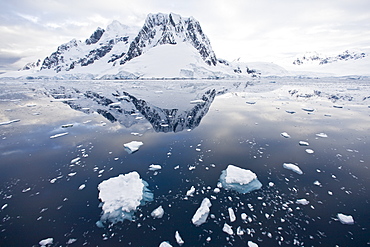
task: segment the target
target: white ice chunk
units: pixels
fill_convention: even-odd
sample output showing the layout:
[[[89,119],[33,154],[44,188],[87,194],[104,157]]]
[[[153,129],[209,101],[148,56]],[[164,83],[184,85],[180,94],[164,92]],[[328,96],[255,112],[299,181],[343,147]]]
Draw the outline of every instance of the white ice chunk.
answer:
[[[193,100],[189,102],[192,104],[198,104],[205,103],[205,101],[203,100],[198,99],[200,100]]]
[[[3,125],[8,125],[12,123],[18,122],[21,120],[19,119],[15,119],[13,120],[12,120],[4,122],[0,122],[0,126]]]
[[[316,182],[315,180],[313,184],[317,186],[321,186],[321,183],[320,182],[316,180]]]
[[[286,132],[282,132],[281,135],[282,136],[285,138],[290,138],[291,136]]]
[[[70,163],[73,164],[77,162],[82,158],[78,157],[73,159],[72,159]]]
[[[237,235],[240,236],[244,235],[245,232],[244,231],[240,226],[238,226],[237,231]]]
[[[300,175],[304,174],[303,173],[301,169],[296,165],[289,163],[284,163],[283,166],[284,168],[292,171]]]
[[[302,110],[309,112],[312,112],[316,109],[312,108],[304,107],[306,108],[302,108]]]
[[[226,233],[230,235],[233,235],[234,233],[231,226],[226,223],[225,222],[222,230]]]
[[[98,226],[102,226],[104,222],[108,221],[112,223],[122,222],[126,219],[131,220],[133,219],[133,215],[139,206],[144,204],[145,202],[153,200],[153,195],[147,188],[148,184],[140,178],[140,175],[135,171],[123,175],[123,173],[116,177],[111,178],[102,182],[98,186],[99,194],[99,198],[102,202],[102,208],[103,212],[100,221],[96,222]]]
[[[206,222],[208,216],[210,212],[210,208],[212,205],[209,199],[208,198],[204,198],[200,206],[197,210],[192,218],[192,223],[197,226],[198,226]]]
[[[350,225],[354,224],[354,220],[352,216],[351,215],[347,215],[340,213],[338,213],[337,216],[339,220],[342,224],[350,224]]]
[[[228,189],[232,189],[238,192],[243,193],[247,193],[261,188],[262,186],[256,175],[256,174],[249,170],[234,166],[235,165],[229,165],[226,170],[223,170],[219,180],[224,188]]]
[[[44,239],[40,241],[39,240],[39,245],[42,247],[53,244],[53,238],[46,238],[48,239]]]
[[[140,147],[141,146],[143,145],[143,142],[139,141],[131,141],[131,142],[124,144],[124,147],[126,151],[130,154],[136,152]]]
[[[85,184],[81,184],[78,189],[78,190],[82,190],[87,186]]]
[[[159,207],[155,209],[151,212],[151,216],[154,218],[162,218],[164,214],[164,210],[162,206],[159,206]]]
[[[303,198],[304,199],[298,199],[296,200],[296,204],[307,205],[309,204],[309,201],[308,200]]]
[[[175,238],[177,243],[181,246],[185,243],[184,242],[180,235],[178,231],[176,231],[175,234]]]
[[[299,145],[302,146],[309,146],[309,143],[305,141],[299,141]]]
[[[306,149],[305,151],[309,154],[313,154],[314,152],[314,150],[310,149]]]
[[[230,222],[234,222],[236,219],[236,217],[233,209],[229,207],[228,210],[229,215],[230,219]]]
[[[61,133],[54,135],[50,136],[50,139],[52,139],[67,135],[70,133],[66,132],[63,132],[65,133]]]
[[[319,133],[315,135],[322,138],[326,138],[329,136],[327,134],[323,133]]]
[[[193,195],[195,191],[195,187],[194,186],[190,186],[192,187],[186,192],[186,196],[193,196]]]
[[[164,241],[158,246],[161,247],[172,247],[171,243],[170,245],[169,242],[165,241]]]
[[[152,171],[158,170],[162,169],[161,165],[157,164],[152,164],[149,166],[149,170]]]
[[[8,205],[9,204],[4,204],[1,208],[1,210],[4,210]]]
[[[72,244],[78,240],[74,238],[72,238],[68,240],[66,244],[68,245]]]
[[[248,243],[248,247],[258,247],[258,244],[255,243],[251,241],[248,241],[247,245]]]

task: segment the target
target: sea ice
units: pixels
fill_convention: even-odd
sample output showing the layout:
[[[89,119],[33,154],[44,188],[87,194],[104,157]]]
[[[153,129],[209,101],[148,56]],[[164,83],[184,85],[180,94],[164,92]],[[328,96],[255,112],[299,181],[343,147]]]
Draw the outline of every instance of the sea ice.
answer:
[[[169,242],[165,241],[164,241],[160,243],[162,244],[159,245],[159,247],[172,247],[171,243],[170,245]]]
[[[286,132],[282,132],[281,135],[282,136],[286,138],[290,138],[291,136]]]
[[[235,165],[229,165],[226,170],[223,170],[219,179],[223,187],[227,189],[231,189],[241,193],[247,193],[261,188],[262,186],[256,175],[256,174],[249,170],[234,166]]]
[[[258,244],[255,243],[251,241],[248,241],[247,245],[248,243],[248,247],[258,247]]]
[[[178,246],[182,246],[184,243],[184,242],[180,235],[178,231],[175,232],[175,236],[176,242],[180,245]]]
[[[192,187],[186,192],[186,196],[193,196],[193,195],[195,191],[195,187],[194,186],[190,186]]]
[[[96,222],[98,226],[103,226],[103,222],[109,221],[113,224],[118,222],[122,222],[126,219],[131,220],[133,219],[133,215],[139,206],[145,204],[145,202],[153,200],[153,194],[149,191],[147,182],[141,179],[139,174],[135,171],[122,175],[105,180],[98,185],[99,194],[99,198],[102,202],[102,208],[103,212],[100,221]]]
[[[328,137],[327,134],[323,133],[319,133],[315,135],[322,138],[324,138]]]
[[[233,235],[234,233],[231,226],[226,223],[225,222],[222,230],[226,233],[230,235]]]
[[[4,122],[0,122],[0,126],[3,125],[8,125],[12,123],[18,122],[21,120],[19,119],[15,119],[13,120],[12,120]]]
[[[236,217],[233,209],[232,208],[228,208],[229,218],[230,216],[230,222],[234,222],[236,219]]]
[[[51,138],[49,139],[53,139],[56,138],[66,135],[70,134],[68,132],[64,132],[64,133],[57,134],[49,137]]]
[[[314,150],[310,149],[306,149],[305,151],[309,154],[313,154],[314,152]]]
[[[39,245],[42,247],[53,244],[53,238],[46,238],[48,239],[44,239],[40,241],[39,240]]]
[[[303,173],[301,169],[296,165],[289,163],[284,163],[283,166],[284,168],[292,171],[300,175],[304,174]]]
[[[302,146],[309,146],[309,143],[305,141],[299,141],[299,145]]]
[[[350,224],[350,225],[354,224],[354,220],[352,216],[351,215],[347,215],[340,213],[338,213],[337,216],[339,220],[342,224]]]
[[[208,216],[210,212],[210,208],[212,205],[209,199],[208,198],[204,198],[200,206],[195,213],[192,218],[192,223],[197,226],[198,226],[206,222]]]
[[[124,144],[124,147],[126,151],[130,154],[136,152],[140,147],[141,146],[143,145],[143,142],[139,141],[131,141],[131,142]]]
[[[162,206],[159,206],[159,207],[155,209],[151,212],[151,216],[154,218],[162,218],[164,214],[164,210]]]
[[[307,205],[309,204],[309,201],[308,200],[303,198],[304,199],[298,199],[296,200],[296,204]]]
[[[149,170],[152,171],[158,170],[162,169],[161,165],[156,164],[152,164],[149,166]]]

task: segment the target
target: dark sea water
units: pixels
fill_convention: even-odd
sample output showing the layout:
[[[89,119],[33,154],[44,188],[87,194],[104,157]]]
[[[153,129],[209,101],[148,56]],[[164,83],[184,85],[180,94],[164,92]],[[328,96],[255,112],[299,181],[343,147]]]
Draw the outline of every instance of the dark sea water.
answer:
[[[196,82],[167,81],[163,82],[96,82],[2,82],[0,97],[0,195],[0,246],[39,246],[39,240],[52,237],[54,246],[157,246],[164,240],[176,247],[175,232],[179,232],[186,246],[247,246],[248,240],[262,246],[370,246],[370,170],[370,100],[364,97],[370,96],[370,81],[304,80],[285,79],[280,81]],[[102,213],[97,187],[102,181],[136,170],[154,195],[154,200],[139,207],[133,220],[98,228],[96,224]],[[261,189],[245,194],[223,189],[218,193],[214,192],[221,173],[230,164],[253,171],[263,185]],[[199,226],[192,225],[191,219],[205,196],[211,200],[212,206],[207,222]],[[145,143],[136,153],[128,154],[124,149],[123,144],[135,140]],[[338,213],[352,215],[355,221],[353,225],[341,224],[336,217]],[[283,168],[283,163],[295,163],[303,172],[302,176]],[[153,219],[149,214],[160,205],[165,211],[163,218]],[[234,234],[230,235],[222,231],[225,222],[232,227]],[[237,220],[231,223],[227,208],[235,210]],[[150,164],[160,164],[162,169],[154,172],[148,169]],[[186,197],[186,193],[193,186],[197,189],[193,197]],[[304,198],[310,201],[308,205],[297,204],[295,200]],[[242,212],[250,217],[251,222],[242,221]],[[51,136],[65,132],[69,133],[51,140]],[[195,104],[189,101],[203,98],[203,102]],[[298,141],[306,141],[310,146],[300,146]],[[281,132],[287,132],[291,138],[283,138]],[[237,235],[237,227],[243,230],[244,235]],[[325,133],[328,137],[317,137],[317,133]],[[301,110],[308,107],[313,108],[313,112]],[[80,161],[74,164],[70,161],[78,157]],[[305,149],[312,149],[314,153],[308,154]],[[121,102],[120,106],[108,104]],[[64,128],[66,123],[74,126]],[[78,190],[83,183],[86,188]]]

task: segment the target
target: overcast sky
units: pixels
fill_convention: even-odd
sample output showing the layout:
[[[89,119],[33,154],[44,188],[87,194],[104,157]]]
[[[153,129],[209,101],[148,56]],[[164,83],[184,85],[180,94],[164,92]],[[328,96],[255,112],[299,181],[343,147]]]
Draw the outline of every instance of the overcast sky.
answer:
[[[192,16],[200,22],[204,32],[210,40],[217,57],[232,60],[240,57],[244,61],[263,61],[267,62],[276,61],[280,58],[310,51],[316,51],[324,53],[340,52],[351,48],[370,48],[370,0],[181,0],[45,0],[0,0],[0,71],[21,66],[26,62],[38,58],[42,59],[54,52],[60,44],[65,43],[74,38],[84,40],[90,36],[97,27],[105,28],[112,20],[119,20],[122,24],[142,26],[148,13],[176,13],[186,17]]]

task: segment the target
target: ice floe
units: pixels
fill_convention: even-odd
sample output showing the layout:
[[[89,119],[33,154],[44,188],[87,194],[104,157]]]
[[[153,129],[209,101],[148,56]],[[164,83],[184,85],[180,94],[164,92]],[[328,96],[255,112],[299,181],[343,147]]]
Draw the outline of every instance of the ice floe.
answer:
[[[255,243],[251,241],[249,241],[247,242],[248,246],[249,247],[258,247],[258,244]]]
[[[310,149],[306,149],[305,151],[307,152],[305,153],[312,154],[314,153],[314,150]]]
[[[234,222],[236,219],[236,217],[233,209],[229,207],[228,210],[229,215],[230,219],[230,222]]]
[[[190,186],[192,187],[186,192],[186,196],[193,196],[193,195],[195,191],[195,187],[194,186]]]
[[[226,233],[230,235],[233,235],[234,233],[234,231],[233,231],[231,226],[226,223],[225,222],[222,230]]]
[[[154,171],[162,169],[161,165],[157,164],[152,164],[149,166],[149,170],[152,171]]]
[[[52,139],[64,136],[70,134],[67,132],[62,132],[64,133],[60,133],[55,135],[50,136],[50,139]]]
[[[8,125],[13,123],[18,122],[21,120],[19,119],[15,119],[13,120],[2,122],[0,122],[0,126],[3,125]]]
[[[298,199],[296,200],[296,204],[307,205],[309,204],[309,201],[308,200],[303,198],[304,199]]]
[[[282,136],[285,138],[290,138],[291,136],[286,132],[282,132],[281,135]]]
[[[351,225],[354,224],[354,220],[352,216],[351,215],[347,215],[340,213],[338,213],[337,216],[338,220],[343,224],[347,224]]]
[[[309,146],[309,143],[305,141],[299,141],[299,145],[302,146]]]
[[[136,152],[143,144],[143,142],[139,141],[132,141],[128,143],[123,144],[126,151],[127,152],[130,154]]]
[[[324,133],[319,133],[315,135],[318,137],[325,138],[329,137],[328,136],[328,135]]]
[[[286,169],[290,170],[300,175],[304,174],[303,173],[303,171],[299,168],[300,167],[291,163],[283,163],[283,167]]]
[[[315,109],[314,108],[310,108],[306,107],[301,109],[304,111],[311,112],[315,111]]]
[[[162,218],[164,214],[164,210],[162,206],[159,206],[159,207],[155,209],[151,212],[151,216],[154,218]]]
[[[98,185],[99,194],[99,198],[102,202],[102,210],[103,210],[101,218],[97,223],[98,226],[102,227],[104,222],[109,222],[113,224],[115,223],[124,221],[125,219],[132,220],[134,213],[140,205],[142,205],[146,202],[153,200],[153,194],[149,191],[147,182],[141,179],[139,174],[135,171],[105,180]]]
[[[162,243],[158,246],[161,247],[172,247],[171,243],[170,245],[168,241],[165,241],[161,242]]]
[[[175,237],[176,241],[180,247],[181,246],[185,243],[184,242],[183,239],[181,237],[178,231],[175,232]]]
[[[231,189],[241,193],[247,193],[261,188],[263,186],[262,185],[258,179],[256,174],[249,170],[238,167],[233,165],[229,165],[226,170],[223,170],[219,179],[223,187],[227,189]]]
[[[39,245],[42,247],[53,244],[53,240],[55,239],[52,238],[48,238],[44,239],[40,241],[39,240]]]
[[[204,198],[200,206],[195,213],[192,218],[192,223],[197,226],[198,226],[206,222],[208,216],[210,212],[210,208],[212,205],[209,199],[208,198]]]
[[[78,190],[82,190],[87,186],[85,184],[81,184],[78,189]]]

